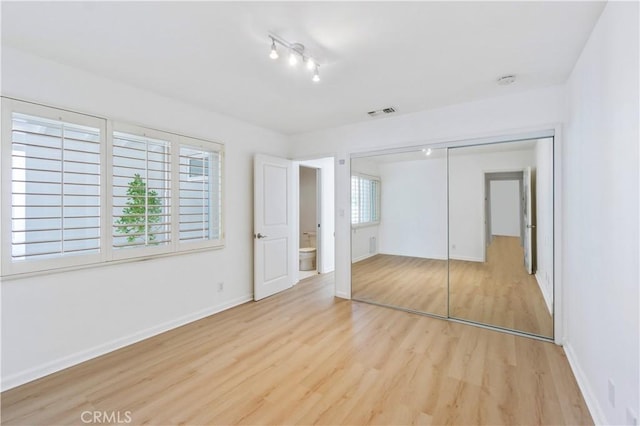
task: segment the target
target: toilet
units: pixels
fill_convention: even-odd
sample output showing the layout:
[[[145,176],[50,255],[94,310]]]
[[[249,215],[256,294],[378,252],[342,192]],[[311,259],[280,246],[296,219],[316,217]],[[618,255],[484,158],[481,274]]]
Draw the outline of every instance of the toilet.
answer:
[[[316,269],[316,233],[311,231],[309,232],[303,232],[303,242],[309,246],[305,247],[301,247],[299,250],[299,270],[304,271],[310,271]]]

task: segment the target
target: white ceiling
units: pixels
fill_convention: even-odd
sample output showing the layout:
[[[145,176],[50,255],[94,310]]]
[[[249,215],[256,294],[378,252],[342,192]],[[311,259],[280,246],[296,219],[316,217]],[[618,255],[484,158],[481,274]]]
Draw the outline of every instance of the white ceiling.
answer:
[[[604,6],[599,2],[184,2],[2,2],[2,45],[13,47],[288,134],[368,120],[367,111],[393,106],[402,114],[480,98],[490,97],[562,83],[567,78]],[[307,69],[291,69],[281,56],[277,63],[268,57],[270,31],[292,42],[300,42],[321,61],[321,83],[314,84]],[[496,86],[495,81],[499,75],[517,73],[518,81],[512,86]]]

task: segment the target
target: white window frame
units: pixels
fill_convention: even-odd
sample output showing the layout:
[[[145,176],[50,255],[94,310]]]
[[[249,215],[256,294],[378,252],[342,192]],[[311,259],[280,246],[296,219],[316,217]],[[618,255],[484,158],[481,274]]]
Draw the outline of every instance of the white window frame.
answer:
[[[177,135],[177,143],[176,148],[172,153],[177,157],[173,162],[176,166],[174,171],[176,174],[172,181],[177,185],[174,192],[175,199],[172,204],[175,209],[176,225],[173,229],[175,233],[173,237],[175,242],[180,246],[179,251],[184,251],[220,247],[224,245],[224,209],[225,205],[224,198],[225,193],[224,188],[225,181],[224,176],[225,167],[224,154],[224,145],[191,137]],[[179,176],[179,158],[181,146],[193,148],[198,148],[204,151],[216,151],[220,157],[220,175],[221,179],[219,191],[220,202],[219,223],[219,240],[208,240],[180,242],[179,237]],[[211,169],[209,169],[209,179],[211,179]],[[202,181],[202,178],[197,179]]]
[[[175,145],[167,133],[160,131],[143,127],[120,122],[112,122],[111,128],[108,135],[108,141],[109,153],[107,157],[109,164],[107,176],[109,192],[107,198],[109,211],[108,212],[109,224],[109,248],[112,260],[146,257],[170,253],[175,251],[174,219],[175,215],[174,204],[175,200],[174,181],[175,177],[174,172],[174,157]],[[117,249],[113,247],[113,226],[114,222],[113,211],[113,184],[114,132],[119,132],[158,140],[165,141],[169,144],[169,159],[171,167],[171,179],[169,185],[171,192],[171,205],[170,212],[171,240],[168,244],[164,244],[156,246],[142,246]]]
[[[0,214],[2,236],[0,240],[2,245],[0,251],[2,270],[2,276],[9,275],[27,273],[37,270],[50,270],[81,265],[86,265],[99,263],[105,260],[104,246],[106,241],[104,226],[105,220],[105,210],[102,204],[100,210],[100,249],[99,253],[68,255],[38,260],[13,262],[11,258],[12,244],[12,148],[13,112],[21,113],[53,120],[98,128],[100,132],[100,172],[102,177],[105,172],[105,146],[106,126],[104,120],[96,117],[5,98],[1,98],[2,120],[1,164],[2,172],[2,203]],[[101,178],[100,187],[100,200],[104,198],[106,190],[106,183]]]
[[[31,274],[38,274],[133,261],[142,259],[176,255],[184,253],[223,248],[225,244],[224,216],[225,206],[225,147],[223,143],[200,139],[80,113],[5,97],[0,97],[2,131],[0,147],[1,182],[0,187],[2,204],[0,210],[0,256],[1,276],[5,278]],[[12,118],[14,112],[98,128],[100,132],[100,238],[99,253],[71,255],[39,260],[14,262],[11,258],[12,233]],[[113,250],[113,191],[112,187],[113,163],[113,131],[153,138],[169,142],[170,146],[171,180],[171,243],[156,247],[138,247]],[[219,238],[199,241],[179,242],[179,154],[181,145],[218,153],[220,157],[219,216]]]
[[[376,195],[376,201],[378,209],[377,214],[376,220],[369,221],[365,222],[354,223],[352,222],[351,199],[353,194],[351,186],[350,187],[350,215],[349,219],[351,223],[351,228],[356,228],[372,226],[378,225],[380,223],[381,209],[381,189],[382,191],[381,181],[380,177],[365,174],[356,172],[352,172],[350,179],[350,184],[353,177],[359,178],[377,182],[378,188]],[[372,208],[372,214],[374,209]]]

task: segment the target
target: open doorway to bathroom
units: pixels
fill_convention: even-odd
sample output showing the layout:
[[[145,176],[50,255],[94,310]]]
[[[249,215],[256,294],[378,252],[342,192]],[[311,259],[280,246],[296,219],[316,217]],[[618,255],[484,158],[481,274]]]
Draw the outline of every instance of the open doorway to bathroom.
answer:
[[[321,241],[321,236],[318,231],[321,227],[320,219],[321,211],[321,169],[315,167],[311,167],[300,165],[299,170],[299,260],[299,279],[301,280],[317,273],[321,253],[319,249]]]
[[[293,262],[297,267],[295,273],[294,284],[313,275],[333,272],[335,264],[335,158],[331,157],[295,161],[293,176],[297,178],[294,184],[294,193],[298,198],[297,218],[294,222],[297,226],[294,235],[293,241],[298,241],[298,245]]]

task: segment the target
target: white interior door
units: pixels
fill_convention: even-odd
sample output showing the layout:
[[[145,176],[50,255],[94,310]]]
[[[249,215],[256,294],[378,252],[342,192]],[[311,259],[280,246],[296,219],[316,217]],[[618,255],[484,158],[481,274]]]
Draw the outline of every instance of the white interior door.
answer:
[[[259,300],[291,287],[293,278],[293,265],[291,261],[293,218],[292,164],[290,160],[262,155],[256,155],[254,161],[254,300]]]
[[[532,182],[531,167],[526,167],[523,173],[523,182],[524,202],[523,209],[525,230],[524,228],[524,262],[526,270],[529,274],[533,274],[533,228],[535,228],[535,224],[533,223],[532,196]]]

